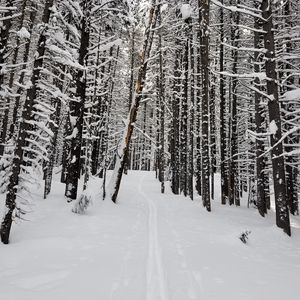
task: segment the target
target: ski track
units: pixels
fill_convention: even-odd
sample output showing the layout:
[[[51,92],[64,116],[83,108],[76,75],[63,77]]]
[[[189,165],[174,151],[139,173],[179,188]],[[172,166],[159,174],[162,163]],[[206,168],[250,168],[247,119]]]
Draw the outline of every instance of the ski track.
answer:
[[[219,207],[216,205],[214,218],[197,208],[198,204],[171,194],[161,194],[152,173],[134,173],[132,178],[125,178],[124,194],[120,199],[119,207],[109,203],[102,203],[93,211],[84,216],[74,216],[67,205],[62,209],[58,204],[61,199],[38,203],[32,223],[28,223],[21,227],[14,226],[15,236],[10,248],[0,245],[1,270],[0,275],[1,297],[10,300],[65,299],[66,295],[75,300],[81,300],[86,297],[91,300],[183,300],[222,299],[263,300],[266,293],[270,293],[272,299],[297,299],[295,287],[300,273],[300,227],[298,219],[294,218],[294,235],[292,239],[281,236],[277,229],[267,220],[253,219],[251,213],[239,209],[241,215],[237,216],[237,212],[222,206],[222,214],[218,212]],[[237,237],[244,228],[253,229],[254,234],[250,238],[249,245],[242,245]],[[287,288],[283,291],[280,287],[283,281]],[[249,285],[254,287],[249,294]],[[64,219],[69,216],[67,225]],[[102,198],[95,192],[96,198]],[[59,184],[58,188],[65,187]]]
[[[131,236],[130,234],[127,238],[126,246],[127,245],[125,254],[123,258],[119,273],[118,279],[113,283],[110,294],[109,299],[109,300],[113,300],[116,293],[123,288],[128,286],[129,282],[129,278],[126,276],[128,268],[130,259],[133,255],[133,249],[134,243],[132,243],[136,240],[138,231],[137,230],[142,221],[141,218],[142,215],[140,210],[137,216],[136,222],[134,224],[131,229]]]
[[[187,258],[184,251],[184,241],[180,237],[178,232],[171,221],[171,211],[170,206],[166,205],[166,202],[162,201],[160,202],[165,204],[163,204],[163,209],[166,213],[165,221],[173,238],[174,243],[178,257],[178,261],[181,262],[180,266],[184,275],[184,277],[187,283],[187,296],[192,300],[201,299],[198,290],[201,294],[203,297],[204,291],[204,287],[201,273],[197,271],[191,271],[190,267],[187,262]]]
[[[147,300],[169,300],[168,293],[168,289],[165,278],[165,274],[163,265],[162,260],[161,251],[158,234],[158,215],[157,208],[155,202],[144,193],[142,188],[146,175],[145,173],[141,178],[138,187],[139,194],[144,198],[148,205],[148,256],[146,268],[146,294]],[[159,293],[157,296],[157,292]]]

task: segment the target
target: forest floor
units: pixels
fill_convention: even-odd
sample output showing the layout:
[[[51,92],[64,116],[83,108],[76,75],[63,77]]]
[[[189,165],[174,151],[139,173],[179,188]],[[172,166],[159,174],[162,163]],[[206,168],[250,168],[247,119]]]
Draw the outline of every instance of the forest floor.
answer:
[[[26,215],[27,220],[13,224],[10,245],[0,245],[0,298],[7,300],[193,300],[262,300],[297,299],[299,295],[300,261],[300,217],[293,218],[292,238],[288,237],[274,225],[275,216],[272,212],[264,219],[259,216],[256,210],[247,208],[245,203],[240,207],[220,206],[218,189],[210,213],[206,212],[198,198],[194,201],[182,196],[174,196],[169,190],[164,194],[160,194],[160,187],[152,172],[131,172],[123,181],[117,205],[101,200],[100,191],[101,183],[94,179],[90,187],[95,193],[93,204],[84,215],[78,215],[71,212],[71,205],[62,198],[64,186],[58,182],[54,183],[53,190],[48,200],[44,200],[36,193],[31,213]],[[239,237],[246,230],[251,231],[247,244],[242,243]],[[3,204],[3,194],[0,199]]]

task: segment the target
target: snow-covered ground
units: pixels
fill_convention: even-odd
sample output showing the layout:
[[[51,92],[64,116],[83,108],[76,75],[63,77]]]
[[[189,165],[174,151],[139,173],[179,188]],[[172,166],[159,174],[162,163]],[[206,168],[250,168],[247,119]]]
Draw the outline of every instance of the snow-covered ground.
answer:
[[[258,216],[257,211],[244,207],[235,207],[221,206],[218,199],[214,200],[211,213],[207,213],[200,203],[181,196],[174,196],[169,191],[164,195],[160,195],[160,188],[152,172],[132,172],[123,179],[118,205],[102,201],[100,195],[96,195],[96,199],[85,215],[77,215],[71,212],[71,204],[67,204],[62,197],[64,186],[56,181],[52,193],[46,201],[35,195],[35,205],[32,212],[25,217],[29,220],[14,224],[9,245],[0,244],[0,299],[11,300],[163,300],[226,300],[295,299],[299,298],[300,267],[300,218],[293,219],[292,238],[288,237],[274,225],[274,213],[269,214],[265,219]],[[246,230],[251,231],[248,243],[244,245],[239,239],[239,235]],[[94,192],[101,188],[99,182],[93,181]]]

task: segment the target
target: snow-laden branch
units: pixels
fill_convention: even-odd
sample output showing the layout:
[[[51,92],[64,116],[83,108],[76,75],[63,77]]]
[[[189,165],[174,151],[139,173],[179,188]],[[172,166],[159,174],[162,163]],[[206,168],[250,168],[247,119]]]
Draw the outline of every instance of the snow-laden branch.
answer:
[[[282,136],[273,146],[268,148],[265,152],[260,155],[259,158],[263,157],[264,156],[270,152],[273,148],[277,146],[281,143],[282,143],[284,139],[285,139],[290,135],[300,130],[300,126],[295,126],[295,127],[291,129],[282,135]],[[282,155],[284,155],[283,153]]]
[[[226,71],[221,71],[223,72],[215,72],[215,73],[226,76],[230,77],[239,78],[243,78],[252,79],[257,78],[261,81],[268,79],[265,72],[256,72],[250,73],[238,74],[230,73]]]
[[[240,51],[248,51],[252,52],[265,53],[263,54],[267,53],[267,50],[263,48],[264,49],[258,48],[242,47],[236,47],[226,43],[222,42],[222,43],[225,47]]]
[[[240,7],[230,5],[230,6],[223,5],[220,1],[216,0],[212,0],[212,3],[216,5],[217,6],[221,7],[232,12],[238,12],[249,15],[253,17],[258,18],[264,20],[260,14],[258,14],[254,13],[251,9],[245,6],[242,8],[238,8]]]

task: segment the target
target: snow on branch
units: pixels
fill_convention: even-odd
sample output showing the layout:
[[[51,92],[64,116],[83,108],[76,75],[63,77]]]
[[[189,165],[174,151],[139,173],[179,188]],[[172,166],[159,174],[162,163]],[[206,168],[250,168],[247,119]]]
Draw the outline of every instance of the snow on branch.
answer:
[[[236,47],[229,44],[223,42],[222,44],[226,47],[236,50],[241,51],[248,51],[252,52],[265,53],[263,54],[267,53],[267,50],[266,49],[262,49],[247,47]]]
[[[286,92],[283,96],[285,101],[293,101],[300,100],[300,88],[296,88],[298,89],[295,89],[291,91]]]
[[[223,5],[220,1],[216,0],[212,0],[212,3],[216,5],[217,6],[221,7],[232,12],[238,12],[249,15],[256,18],[260,18],[260,19],[264,20],[260,14],[257,14],[252,11],[251,8],[245,6],[242,8],[238,8],[240,7],[230,5],[230,6]]]
[[[274,147],[269,147],[266,151],[259,156],[259,158],[264,156],[270,152],[273,148],[277,146],[284,141],[287,137],[296,132],[300,130],[300,126],[296,126],[294,127],[282,135],[282,137],[278,140],[279,141],[272,146]],[[281,154],[284,155],[286,154]]]
[[[215,72],[215,73],[226,76],[230,77],[239,78],[244,78],[251,79],[257,78],[261,81],[268,79],[265,72],[256,72],[250,73],[238,74],[230,73],[226,71],[221,71],[223,72]]]

